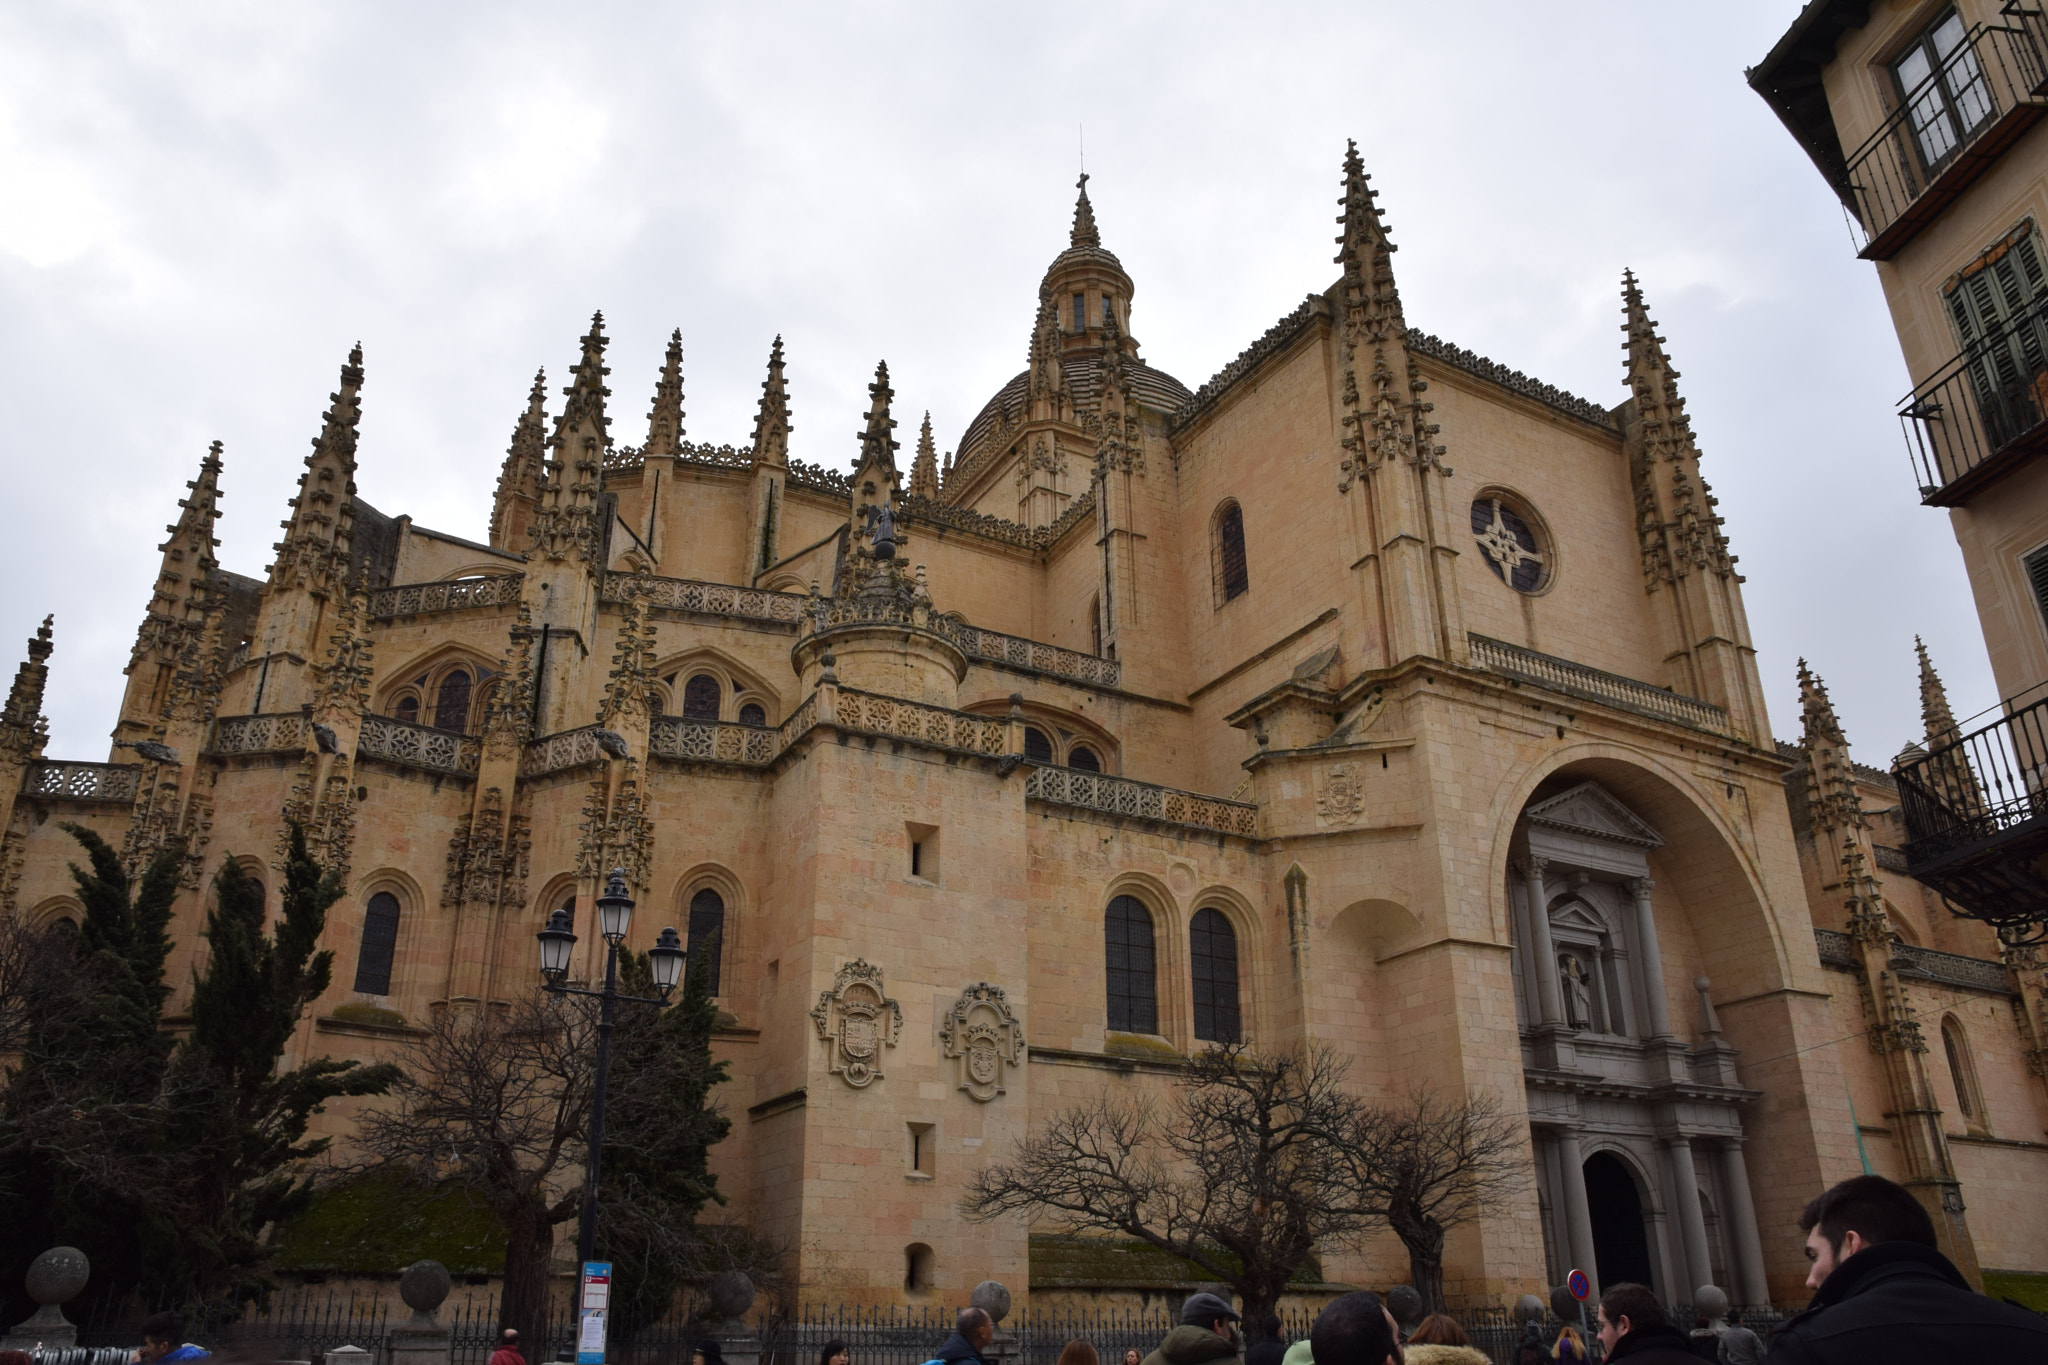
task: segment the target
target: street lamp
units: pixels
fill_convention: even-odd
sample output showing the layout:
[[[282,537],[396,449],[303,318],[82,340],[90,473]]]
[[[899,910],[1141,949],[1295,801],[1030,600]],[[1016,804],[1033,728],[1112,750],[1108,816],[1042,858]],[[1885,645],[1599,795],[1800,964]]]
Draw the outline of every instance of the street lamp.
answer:
[[[565,984],[572,950],[577,940],[566,909],[554,910],[546,927],[537,934],[544,989],[558,995],[585,995],[600,1000],[597,1059],[593,1089],[585,1193],[579,1229],[579,1261],[589,1263],[593,1258],[610,1049],[615,1003],[622,1000],[664,1007],[681,977],[685,951],[673,925],[664,929],[649,954],[651,975],[660,994],[658,999],[624,995],[617,990],[618,951],[628,933],[635,903],[626,893],[624,868],[612,869],[603,895],[597,898],[600,931],[607,944],[603,989],[591,990]]]

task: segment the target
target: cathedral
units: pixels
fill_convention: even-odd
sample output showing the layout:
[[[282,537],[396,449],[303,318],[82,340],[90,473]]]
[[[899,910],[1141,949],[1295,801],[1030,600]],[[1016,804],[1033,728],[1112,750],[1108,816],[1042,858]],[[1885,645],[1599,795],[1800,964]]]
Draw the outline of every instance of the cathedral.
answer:
[[[1640,1279],[1677,1302],[1711,1282],[1742,1304],[1804,1302],[1799,1209],[1826,1185],[1869,1168],[1913,1187],[1964,1272],[2048,1270],[2048,1118],[2041,967],[1904,876],[1893,779],[1853,759],[1820,679],[1802,667],[1797,743],[1774,740],[1732,555],[1664,342],[1632,275],[1621,288],[1626,390],[1612,406],[1574,396],[1423,332],[1406,318],[1377,199],[1354,148],[1342,163],[1335,282],[1303,300],[1198,389],[1145,362],[1133,279],[1105,243],[1083,180],[1068,241],[1017,313],[1024,368],[986,402],[944,459],[927,419],[905,460],[889,370],[877,365],[859,444],[793,443],[796,385],[778,338],[744,444],[686,440],[680,331],[653,370],[644,437],[615,402],[601,316],[562,386],[538,376],[513,426],[483,544],[379,510],[355,483],[366,371],[360,350],[343,364],[267,572],[247,577],[215,558],[226,456],[216,443],[179,504],[132,654],[106,763],[48,756],[40,713],[53,628],[31,640],[0,719],[0,903],[39,926],[77,918],[67,820],[92,826],[138,866],[175,840],[188,865],[170,974],[183,1008],[210,876],[228,858],[274,887],[288,819],[349,884],[325,931],[338,969],[294,1044],[296,1056],[394,1056],[439,1011],[485,1008],[539,989],[535,932],[565,909],[579,936],[572,976],[591,973],[595,898],[616,866],[635,896],[634,947],[672,925],[715,960],[732,1135],[712,1155],[730,1216],[788,1248],[788,1276],[810,1302],[955,1304],[987,1277],[1040,1305],[1178,1282],[1101,1269],[1054,1226],[963,1221],[964,1180],[1057,1111],[1103,1094],[1161,1093],[1209,1041],[1335,1048],[1361,1093],[1485,1092],[1528,1124],[1521,1197],[1488,1206],[1446,1248],[1452,1302],[1501,1305],[1584,1267],[1600,1283]],[[1323,1254],[1320,1283],[1384,1286],[1407,1277],[1392,1234]],[[1923,656],[1929,734],[1954,723]]]

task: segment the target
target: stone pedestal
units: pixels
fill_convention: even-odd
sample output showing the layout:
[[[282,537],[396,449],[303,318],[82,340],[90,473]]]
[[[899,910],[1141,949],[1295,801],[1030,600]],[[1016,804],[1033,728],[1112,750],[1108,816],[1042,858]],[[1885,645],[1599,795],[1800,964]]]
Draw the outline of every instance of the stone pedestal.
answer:
[[[361,1347],[346,1344],[327,1352],[323,1359],[324,1365],[372,1365],[373,1353]]]
[[[996,1332],[990,1346],[982,1354],[990,1365],[1011,1365],[1021,1359],[1021,1346],[1016,1335],[1001,1331],[1001,1324],[1012,1308],[1012,1295],[1001,1281],[988,1280],[977,1284],[970,1294],[970,1305],[988,1313]]]
[[[726,1365],[759,1365],[761,1354],[760,1339],[743,1319],[755,1299],[755,1289],[748,1276],[733,1270],[717,1276],[707,1285],[707,1293],[716,1324],[711,1334],[717,1341]]]
[[[452,1283],[448,1271],[438,1262],[427,1260],[410,1265],[401,1277],[400,1294],[406,1305],[414,1310],[410,1318],[386,1336],[384,1365],[452,1365],[452,1331],[438,1319],[436,1311],[448,1295]]]
[[[89,1260],[82,1251],[69,1247],[58,1247],[46,1251],[34,1260],[23,1282],[30,1298],[40,1305],[36,1313],[13,1328],[5,1338],[0,1338],[0,1349],[25,1351],[67,1349],[76,1346],[77,1328],[64,1317],[60,1307],[83,1291],[90,1274]]]

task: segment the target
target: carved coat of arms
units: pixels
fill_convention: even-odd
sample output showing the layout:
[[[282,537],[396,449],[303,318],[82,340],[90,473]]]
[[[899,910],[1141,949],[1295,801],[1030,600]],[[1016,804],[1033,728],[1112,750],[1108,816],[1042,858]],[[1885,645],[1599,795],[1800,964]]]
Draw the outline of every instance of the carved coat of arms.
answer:
[[[830,1046],[829,1069],[855,1088],[864,1087],[882,1076],[880,1058],[883,1047],[896,1047],[902,1027],[902,1011],[897,1002],[885,995],[881,968],[858,959],[838,969],[833,989],[823,992],[811,1013],[821,1039]]]
[[[939,1033],[943,1055],[956,1061],[959,1073],[958,1087],[978,1102],[987,1102],[1004,1092],[1004,1067],[1020,1064],[1027,1047],[1020,1022],[1010,1010],[1003,988],[981,981],[966,988],[945,1016]]]
[[[1363,815],[1364,797],[1363,783],[1353,764],[1340,763],[1328,767],[1316,799],[1319,820],[1327,824],[1353,824]]]

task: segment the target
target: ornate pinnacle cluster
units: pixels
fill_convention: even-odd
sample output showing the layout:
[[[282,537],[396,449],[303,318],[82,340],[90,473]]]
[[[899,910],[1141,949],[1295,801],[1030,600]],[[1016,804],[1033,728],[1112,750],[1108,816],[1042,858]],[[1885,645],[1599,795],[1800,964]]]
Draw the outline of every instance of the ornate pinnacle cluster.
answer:
[[[856,468],[857,473],[873,469],[885,473],[892,485],[898,480],[894,454],[900,445],[891,434],[898,423],[890,416],[890,405],[894,395],[884,360],[878,364],[875,381],[869,386],[871,405],[867,423],[861,435],[861,453]]]
[[[494,501],[492,544],[517,551],[524,547],[509,544],[514,500],[536,501],[545,478],[547,446],[546,381],[544,368],[537,371],[527,405],[517,422],[503,463]]]
[[[47,734],[47,724],[41,712],[48,676],[47,660],[53,651],[53,617],[47,615],[34,637],[29,638],[27,647],[28,659],[18,667],[4,710],[0,710],[0,763],[21,764],[40,756]]]
[[[774,341],[768,362],[767,378],[763,382],[753,439],[754,456],[757,463],[781,466],[787,463],[789,434],[793,429],[784,374],[783,339],[778,335]]]
[[[1640,444],[1630,470],[1636,486],[1639,529],[1646,580],[1652,588],[1698,570],[1730,575],[1734,564],[1710,488],[1699,470],[1699,454],[1676,382],[1680,374],[1671,366],[1632,271],[1625,271],[1623,288],[1628,384],[1634,397]]]
[[[1926,748],[1924,752],[1936,755],[1919,773],[1919,782],[1937,789],[1950,808],[1981,816],[1985,808],[1985,794],[1963,748],[1954,747],[1960,731],[1949,704],[1943,684],[1920,637],[1915,637]],[[1910,745],[1907,752],[1900,755],[1898,763],[1920,755]]]
[[[364,377],[360,343],[354,347],[340,373],[340,388],[332,394],[320,436],[315,438],[289,516],[282,524],[286,538],[272,547],[279,553],[269,572],[272,588],[301,587],[321,596],[338,589],[346,575],[351,550],[358,424],[360,419],[359,393]]]
[[[531,605],[522,594],[500,667],[504,679],[493,692],[483,731],[485,751],[495,758],[515,759],[521,746],[531,738],[535,679],[532,641],[534,636]]]
[[[1823,681],[1800,659],[1797,667],[1803,724],[1800,746],[1808,760],[1806,779],[1809,804],[1818,825],[1837,832],[1861,831],[1867,824],[1854,783],[1854,773],[1848,745]]]
[[[197,478],[186,483],[191,495],[179,501],[179,519],[167,528],[169,538],[158,547],[163,557],[158,579],[128,666],[129,673],[147,657],[176,663],[203,629],[212,598],[213,577],[219,568],[215,553],[219,543],[213,533],[219,517],[219,479],[222,469],[222,444],[216,440],[203,458]]]
[[[683,388],[681,370],[683,353],[679,328],[673,332],[657,384],[649,417],[649,430],[644,452],[647,457],[675,456],[684,434]]]
[[[1076,184],[1079,192],[1074,212],[1074,218],[1070,241],[1072,247],[1100,248],[1101,240],[1086,189],[1086,182],[1090,178],[1084,171]]]
[[[643,593],[635,591],[629,595],[620,612],[611,671],[597,717],[598,725],[616,729],[621,720],[642,719],[651,713],[650,693],[655,681],[656,627],[647,611]]]
[[[611,371],[603,362],[608,340],[603,332],[603,319],[600,311],[593,314],[590,332],[581,339],[582,353],[571,382],[563,391],[568,400],[551,443],[558,453],[557,458],[566,461],[576,458],[576,453],[564,450],[564,444],[580,433],[588,440],[594,437],[596,450],[601,451],[611,445],[605,402],[611,392],[602,381]]]
[[[1416,468],[1449,476],[1452,471],[1441,459],[1446,449],[1434,442],[1441,426],[1427,420],[1434,407],[1419,396],[1428,388],[1407,348],[1405,321],[1391,266],[1392,244],[1354,142],[1348,142],[1344,165],[1345,189],[1337,261],[1342,267],[1343,408],[1339,492],[1347,492],[1359,477],[1398,459]]]
[[[601,312],[593,315],[591,331],[582,339],[582,355],[571,382],[564,390],[567,401],[550,443],[556,454],[531,525],[535,552],[549,561],[573,558],[593,563],[598,553],[597,499],[600,491],[603,453],[610,443],[604,400],[610,395],[602,380],[609,371],[602,361],[606,343]]]
[[[1915,646],[1919,667],[1919,682],[1925,735],[1930,747],[1950,741],[1957,737],[1957,724],[1946,696],[1945,687],[1931,662],[1931,658],[1921,638],[1916,635]]]
[[[368,707],[374,668],[366,594],[357,586],[342,595],[341,609],[334,615],[334,627],[328,638],[328,649],[322,662],[314,666],[313,715],[318,719],[359,714]]]
[[[928,409],[924,415],[910,480],[909,491],[919,497],[937,498],[939,490],[937,455],[933,439],[930,414]]]

